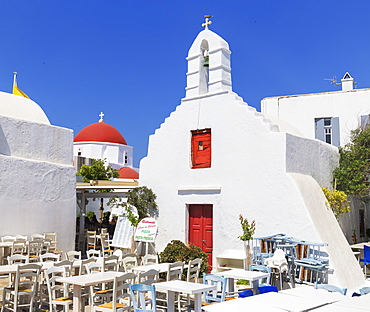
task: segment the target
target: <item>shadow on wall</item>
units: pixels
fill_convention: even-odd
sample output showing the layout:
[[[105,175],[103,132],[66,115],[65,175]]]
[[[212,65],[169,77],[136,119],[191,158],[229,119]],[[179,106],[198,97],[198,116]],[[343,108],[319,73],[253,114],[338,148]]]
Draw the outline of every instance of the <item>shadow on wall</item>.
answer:
[[[4,132],[0,124],[0,154],[8,156],[12,155],[11,154],[11,153],[6,137]]]

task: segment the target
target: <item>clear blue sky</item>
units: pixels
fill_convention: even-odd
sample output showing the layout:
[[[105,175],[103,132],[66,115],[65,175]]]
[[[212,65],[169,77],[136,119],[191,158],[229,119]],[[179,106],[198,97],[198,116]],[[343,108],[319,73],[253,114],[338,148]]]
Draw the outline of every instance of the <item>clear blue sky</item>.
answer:
[[[260,101],[263,97],[282,95],[339,90],[340,86],[333,85],[323,79],[335,76],[340,79],[347,70],[357,81],[357,88],[370,88],[370,0],[347,1],[313,0],[308,1],[292,0],[181,1],[99,0],[2,0],[0,4],[0,91],[11,92],[13,72],[18,71],[18,86],[43,108],[52,124],[73,129],[76,133],[86,126],[98,120],[100,111],[105,112],[105,121],[118,129],[134,149],[135,165],[146,155],[148,138],[180,103],[185,94],[187,52],[201,28],[204,13],[213,15],[211,28],[230,44],[233,88],[248,104],[260,110]]]

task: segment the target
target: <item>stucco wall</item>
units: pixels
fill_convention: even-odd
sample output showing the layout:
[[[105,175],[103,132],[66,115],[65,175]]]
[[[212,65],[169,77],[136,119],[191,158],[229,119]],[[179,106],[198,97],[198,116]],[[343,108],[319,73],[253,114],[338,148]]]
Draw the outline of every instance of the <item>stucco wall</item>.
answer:
[[[321,187],[330,187],[332,182],[332,172],[339,164],[339,156],[338,149],[331,145],[322,142],[322,141],[303,138],[287,134],[286,137],[286,168],[287,172],[300,173],[311,176],[314,178]]]
[[[73,132],[68,129],[29,122],[0,116],[0,167],[2,171],[0,177],[0,236],[7,235],[30,235],[36,233],[57,232],[58,248],[65,251],[74,249],[75,227],[75,207],[76,203],[75,194],[75,169],[72,165],[72,152]]]

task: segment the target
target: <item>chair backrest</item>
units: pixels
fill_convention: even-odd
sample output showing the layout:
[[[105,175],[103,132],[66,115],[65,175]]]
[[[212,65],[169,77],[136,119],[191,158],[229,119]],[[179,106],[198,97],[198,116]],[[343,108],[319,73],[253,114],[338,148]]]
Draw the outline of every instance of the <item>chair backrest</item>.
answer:
[[[198,258],[197,259],[191,260],[189,261],[187,271],[187,281],[189,282],[193,282],[197,283],[199,282],[199,278],[200,270],[202,262],[202,259]]]
[[[158,270],[150,269],[150,270],[142,272],[139,272],[137,278],[137,283],[139,284],[152,285],[152,284],[157,282],[159,277],[159,272]]]
[[[38,264],[25,264],[23,265],[18,265],[15,277],[14,288],[14,290],[16,293],[22,289],[30,289],[33,295],[36,292],[37,288],[38,281],[42,266]]]
[[[361,295],[365,295],[369,293],[370,293],[370,287],[364,287],[360,289],[360,293]]]
[[[14,240],[12,243],[11,255],[18,254],[22,254],[26,253],[27,248],[26,246],[26,242],[22,240]]]
[[[81,251],[70,251],[66,252],[66,257],[67,259],[72,261],[77,260],[81,260]]]
[[[220,302],[225,301],[226,290],[226,286],[227,278],[222,277],[217,275],[203,273],[203,282],[204,284],[213,285],[217,285],[216,289],[212,291],[208,291],[204,293],[204,301],[207,302]],[[220,292],[217,291],[219,290]]]
[[[44,235],[40,234],[34,234],[32,235],[31,236],[31,240],[45,240],[45,239]]]
[[[100,253],[101,253],[99,250],[91,249],[86,252],[87,258],[96,257],[100,257]]]
[[[104,257],[103,260],[104,267],[104,271],[118,271],[119,266],[118,263],[118,256],[114,255],[109,255],[111,256]]]
[[[28,241],[28,237],[24,235],[16,235],[16,240],[19,241],[27,242]]]
[[[135,284],[129,286],[130,290],[131,298],[133,304],[134,310],[134,312],[146,311],[149,312],[156,312],[156,295],[155,286],[153,285]],[[147,306],[148,302],[151,304],[151,309],[147,309]],[[150,298],[151,300],[147,302],[146,298]]]
[[[99,272],[103,272],[104,270],[104,264],[101,262],[90,262],[85,265],[87,273],[90,274]]]
[[[42,253],[43,245],[43,241],[41,240],[31,240],[33,241],[29,241],[27,245],[27,254],[31,257],[39,257]]]
[[[176,280],[181,280],[184,266],[184,264],[182,261],[178,261],[174,263],[170,263],[168,268],[166,281]]]
[[[4,236],[0,239],[2,239],[2,242],[12,242],[17,239],[16,238],[15,236],[5,235],[7,236]]]
[[[64,260],[54,263],[54,267],[63,267],[65,270],[65,275],[67,276],[71,276],[72,274],[73,261],[69,260]]]
[[[266,284],[270,284],[271,276],[271,268],[261,265],[250,265],[249,270],[252,271],[257,271],[261,272],[268,273],[270,274],[268,278],[266,280]]]
[[[25,264],[29,262],[29,258],[28,255],[15,254],[15,255],[7,257],[8,263],[9,265],[22,263]]]
[[[57,234],[54,232],[50,233],[44,233],[44,236],[45,240],[51,241],[50,242],[50,244],[49,249],[52,250],[56,250],[57,246]]]
[[[347,289],[345,288],[342,289],[342,288],[332,285],[328,284],[321,284],[315,283],[314,286],[315,289],[324,289],[330,292],[338,292],[342,294],[342,295],[346,295]]]
[[[48,253],[44,253],[46,254],[41,254],[39,257],[41,262],[52,262],[50,261],[55,262],[60,261],[60,254]]]
[[[113,312],[118,311],[118,309],[124,307],[128,308],[130,306],[119,303],[120,301],[125,299],[126,298],[130,298],[129,288],[130,284],[128,282],[127,284],[127,279],[124,274],[123,276],[116,277],[114,278],[112,294],[112,304],[111,308]]]
[[[122,265],[125,272],[130,272],[132,268],[138,266],[138,264],[137,257],[131,257],[127,256],[129,257],[124,257],[122,260]]]
[[[68,296],[68,285],[64,285],[60,283],[58,283],[58,278],[67,276],[66,270],[64,266],[53,266],[46,270],[45,274],[48,291],[49,299],[49,303],[51,303],[53,299],[56,299],[57,297],[62,297]],[[61,291],[63,294],[62,296],[58,295]]]
[[[158,262],[158,256],[156,255],[150,254],[146,254],[146,255],[142,257],[142,264],[144,265],[157,264]]]
[[[87,244],[89,249],[90,247],[94,249],[96,249],[96,231],[87,231]]]
[[[79,271],[79,272],[80,275],[84,275],[88,273],[86,267],[87,264],[92,262],[96,262],[96,258],[87,258],[89,259],[85,259],[81,260]]]

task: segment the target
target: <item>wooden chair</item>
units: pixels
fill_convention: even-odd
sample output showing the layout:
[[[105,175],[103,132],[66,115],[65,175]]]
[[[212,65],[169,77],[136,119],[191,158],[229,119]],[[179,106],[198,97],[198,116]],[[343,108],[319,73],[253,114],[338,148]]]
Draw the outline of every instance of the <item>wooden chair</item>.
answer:
[[[87,231],[87,247],[88,249],[92,249],[96,250],[96,239],[97,241],[96,231]]]
[[[32,240],[27,243],[27,253],[30,259],[30,262],[39,262],[40,260],[39,258],[42,253],[43,247],[43,240]]]
[[[105,257],[103,259],[104,271],[118,271],[119,267],[118,260],[118,256],[114,255],[109,255],[111,256]]]
[[[151,269],[147,271],[142,272],[144,271],[139,272],[137,276],[137,283],[139,284],[152,285],[152,284],[157,282],[159,277],[159,271],[157,270]]]
[[[156,255],[151,254],[147,254],[143,257],[142,258],[142,265],[158,264],[158,256]]]
[[[13,242],[12,240],[11,255],[12,257],[15,254],[26,254],[27,250],[26,243],[24,240],[14,240]]]
[[[28,307],[29,311],[32,311],[39,277],[41,268],[41,265],[35,264],[27,264],[23,265],[18,265],[14,281],[14,285],[10,287],[4,287],[3,292],[2,308],[2,312],[8,309],[15,312],[19,309],[23,309]]]
[[[69,251],[67,252],[66,253],[66,259],[72,261],[77,260],[81,260],[81,251]]]
[[[217,275],[203,273],[203,284],[217,285],[217,286],[216,290],[204,292],[204,301],[201,305],[209,305],[213,303],[226,301],[225,300],[226,294],[226,290],[227,278],[222,277]],[[220,293],[217,291],[220,290]]]
[[[119,277],[115,277],[113,284],[112,295],[112,300],[111,302],[95,306],[94,307],[94,312],[102,311],[103,312],[110,312],[131,311],[131,298],[129,293],[127,292],[129,288],[129,284],[127,283],[127,279],[126,274]]]
[[[122,260],[122,264],[123,270],[124,272],[129,273],[132,271],[132,268],[138,266],[138,263],[136,255],[135,257],[127,256],[129,257],[124,257]]]
[[[156,293],[155,286],[153,285],[133,284],[135,285],[129,285],[131,295],[131,299],[133,304],[134,312],[146,311],[147,312],[157,312],[156,297]],[[150,309],[147,309],[147,305],[151,305]],[[148,301],[147,298],[151,298]]]
[[[55,262],[60,261],[60,254],[48,253],[46,253],[41,255],[40,254],[40,258],[39,256],[41,262],[52,262],[50,261]]]
[[[68,290],[68,285],[58,283],[58,277],[66,276],[66,271],[64,266],[53,266],[46,270],[45,274],[46,276],[46,280],[48,292],[49,304],[49,312],[57,312],[57,306],[61,304],[64,308],[64,311],[67,312],[70,310],[69,309],[73,302],[71,297],[69,297]]]
[[[16,264],[24,264],[29,263],[29,259],[28,255],[26,255],[16,254],[12,256],[8,256],[7,259],[9,265]]]
[[[104,233],[100,234],[101,248],[102,254],[104,255],[109,254],[107,255],[112,255],[114,251],[115,250],[111,249],[109,239],[109,233],[103,234]]]
[[[100,257],[101,253],[99,250],[91,249],[86,252],[87,258],[96,257]]]

